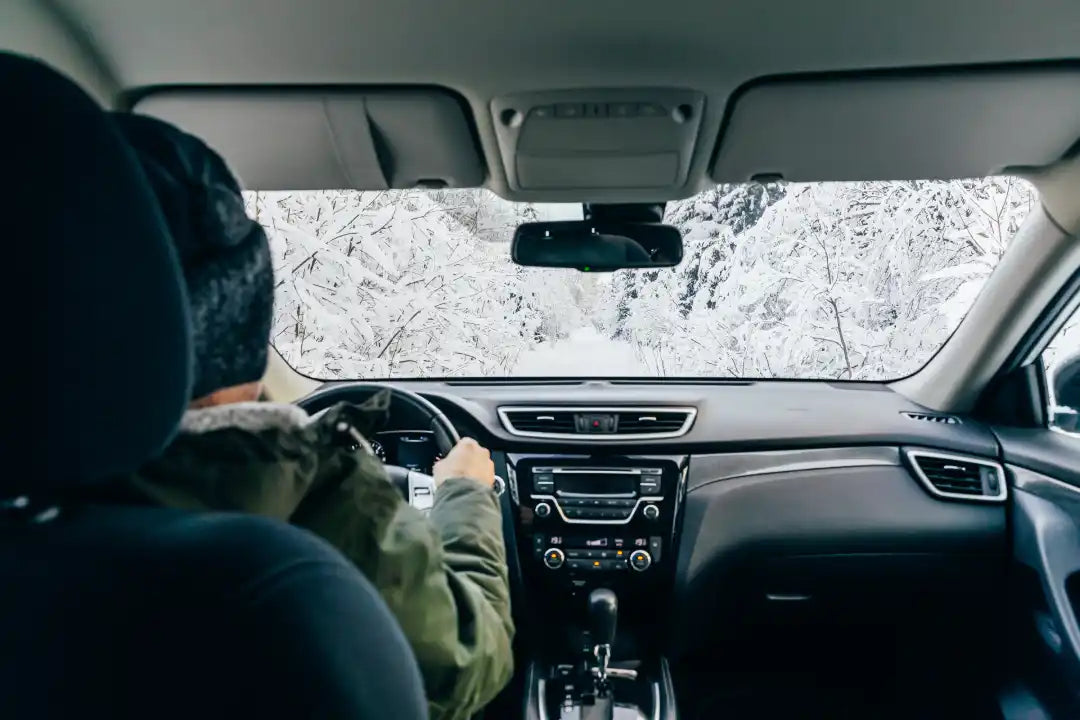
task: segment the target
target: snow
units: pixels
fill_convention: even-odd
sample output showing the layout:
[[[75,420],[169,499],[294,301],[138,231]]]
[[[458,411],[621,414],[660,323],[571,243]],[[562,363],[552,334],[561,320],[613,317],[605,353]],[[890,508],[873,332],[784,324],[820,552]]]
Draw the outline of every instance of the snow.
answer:
[[[926,362],[958,325],[1036,200],[1032,188],[1020,179],[1000,177],[981,180],[721,185],[667,207],[665,220],[684,231],[685,261],[673,269],[622,271],[607,275],[518,267],[509,260],[509,241],[520,222],[580,218],[581,206],[512,204],[483,190],[247,193],[248,211],[267,228],[273,252],[277,287],[273,342],[286,360],[304,373],[326,378],[577,376],[685,376],[885,379],[909,374]]]
[[[581,327],[573,330],[566,339],[541,344],[521,355],[509,374],[523,376],[647,376],[651,374],[645,364],[638,360],[631,344],[602,336],[594,327]]]

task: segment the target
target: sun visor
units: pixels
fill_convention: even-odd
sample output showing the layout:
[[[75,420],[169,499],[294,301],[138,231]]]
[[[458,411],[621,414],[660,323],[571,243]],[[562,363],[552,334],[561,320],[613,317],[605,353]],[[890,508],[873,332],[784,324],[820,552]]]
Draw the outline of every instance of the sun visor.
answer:
[[[986,176],[1010,167],[1047,165],[1063,157],[1080,138],[1080,67],[1049,67],[1044,65],[1031,68],[972,72],[938,72],[919,74],[834,75],[755,81],[739,90],[729,105],[710,175],[716,182],[739,182],[773,175],[792,181],[953,178]]]
[[[247,188],[265,190],[363,189],[368,190],[417,187],[478,187],[484,182],[484,166],[462,103],[451,93],[434,90],[367,91],[339,90],[321,92],[301,91],[173,90],[154,94],[141,99],[133,110],[164,119],[201,138],[224,156]]]

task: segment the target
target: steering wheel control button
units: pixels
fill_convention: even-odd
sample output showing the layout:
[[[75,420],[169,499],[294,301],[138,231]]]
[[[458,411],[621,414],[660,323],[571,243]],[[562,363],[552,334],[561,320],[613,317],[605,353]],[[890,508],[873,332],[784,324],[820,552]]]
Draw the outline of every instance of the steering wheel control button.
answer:
[[[562,550],[558,548],[549,548],[544,555],[544,565],[550,569],[556,570],[562,567],[565,561],[565,556]]]
[[[646,504],[643,509],[643,516],[650,521],[656,521],[660,515],[660,508],[656,505],[650,504]]]
[[[632,569],[639,572],[647,570],[652,563],[652,557],[647,551],[641,550],[635,550],[630,555],[629,562]]]
[[[552,507],[546,502],[538,502],[534,508],[534,514],[540,518],[547,518],[551,513]]]

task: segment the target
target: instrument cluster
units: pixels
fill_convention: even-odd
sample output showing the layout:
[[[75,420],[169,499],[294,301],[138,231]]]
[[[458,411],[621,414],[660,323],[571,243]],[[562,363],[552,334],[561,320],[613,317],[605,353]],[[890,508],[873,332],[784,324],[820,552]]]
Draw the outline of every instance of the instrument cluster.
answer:
[[[369,442],[375,455],[385,464],[395,465],[426,474],[431,474],[433,466],[443,456],[439,453],[433,432],[424,430],[394,430],[377,433]]]

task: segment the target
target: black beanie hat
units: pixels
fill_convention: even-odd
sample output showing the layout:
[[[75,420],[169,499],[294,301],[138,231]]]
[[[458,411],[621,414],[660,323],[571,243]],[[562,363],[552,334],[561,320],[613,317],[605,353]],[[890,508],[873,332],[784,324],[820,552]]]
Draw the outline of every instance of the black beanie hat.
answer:
[[[268,240],[261,226],[247,216],[239,183],[219,155],[199,139],[155,118],[127,113],[113,113],[113,117],[125,138],[137,153],[160,204],[179,255],[188,291],[194,335],[195,375],[193,400],[216,390],[259,380],[265,372],[273,307],[273,270]]]

